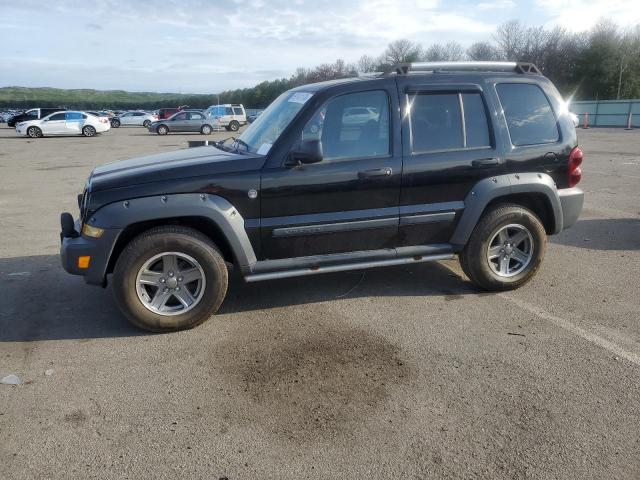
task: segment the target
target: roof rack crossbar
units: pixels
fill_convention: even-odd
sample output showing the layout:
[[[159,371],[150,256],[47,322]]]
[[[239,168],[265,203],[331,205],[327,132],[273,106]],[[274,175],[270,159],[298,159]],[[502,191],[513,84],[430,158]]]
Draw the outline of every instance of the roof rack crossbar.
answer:
[[[542,75],[541,71],[532,63],[520,62],[505,62],[483,61],[462,61],[458,62],[425,62],[399,63],[392,68],[393,72],[398,75],[406,75],[412,72],[431,72],[446,71],[450,72],[461,71],[494,72],[514,72],[522,74],[533,74]]]

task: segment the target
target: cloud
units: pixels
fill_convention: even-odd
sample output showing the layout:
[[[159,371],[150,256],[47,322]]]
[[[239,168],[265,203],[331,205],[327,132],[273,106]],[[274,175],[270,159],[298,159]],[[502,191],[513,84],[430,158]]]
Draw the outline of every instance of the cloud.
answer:
[[[88,23],[84,25],[86,26],[85,27],[90,30],[94,30],[99,31],[103,30],[103,28],[101,25],[94,23]]]
[[[493,10],[510,9],[516,6],[515,2],[511,0],[498,0],[491,2],[482,2],[477,5],[478,10]]]
[[[623,26],[631,26],[640,24],[640,8],[636,0],[536,0],[537,5],[549,18],[546,25],[560,25],[571,31],[577,32],[587,30],[602,18],[608,18]]]

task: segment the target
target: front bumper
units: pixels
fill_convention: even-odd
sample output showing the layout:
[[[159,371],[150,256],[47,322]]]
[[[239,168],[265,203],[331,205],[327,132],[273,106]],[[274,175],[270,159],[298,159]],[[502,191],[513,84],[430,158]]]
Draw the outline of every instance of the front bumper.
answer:
[[[99,238],[94,238],[83,236],[78,233],[81,227],[80,219],[75,222],[76,231],[74,236],[65,236],[61,233],[61,242],[60,255],[63,268],[70,274],[84,276],[86,283],[94,285],[105,286],[107,270],[110,258],[117,240],[121,232],[119,229],[105,229],[103,235]],[[78,258],[82,256],[90,256],[88,268],[78,268]]]
[[[568,228],[575,224],[583,208],[584,193],[580,188],[574,187],[573,188],[559,189],[558,193],[560,200],[563,216],[563,230]]]

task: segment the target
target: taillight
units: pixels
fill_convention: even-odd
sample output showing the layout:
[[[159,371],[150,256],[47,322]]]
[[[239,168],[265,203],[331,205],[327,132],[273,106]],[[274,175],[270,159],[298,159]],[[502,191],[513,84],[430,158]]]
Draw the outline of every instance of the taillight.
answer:
[[[579,147],[574,147],[570,153],[568,163],[568,185],[570,188],[575,186],[581,181],[582,173],[580,166],[583,160],[583,153]]]

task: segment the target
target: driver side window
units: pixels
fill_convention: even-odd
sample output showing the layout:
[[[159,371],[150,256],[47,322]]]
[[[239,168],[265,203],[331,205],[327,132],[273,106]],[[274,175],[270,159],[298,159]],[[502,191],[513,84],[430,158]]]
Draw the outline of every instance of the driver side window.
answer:
[[[302,140],[321,140],[322,144],[324,160],[345,160],[357,158],[388,156],[390,152],[390,130],[389,97],[385,91],[378,90],[346,94],[331,99],[312,117],[303,130],[302,135]]]

